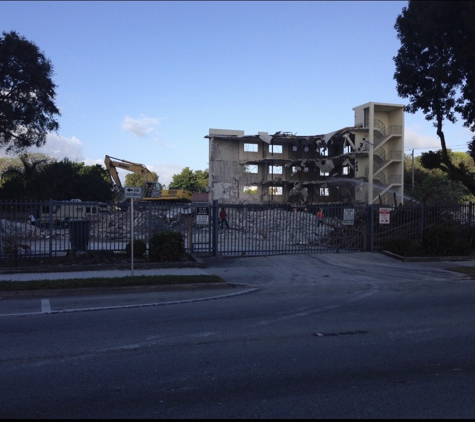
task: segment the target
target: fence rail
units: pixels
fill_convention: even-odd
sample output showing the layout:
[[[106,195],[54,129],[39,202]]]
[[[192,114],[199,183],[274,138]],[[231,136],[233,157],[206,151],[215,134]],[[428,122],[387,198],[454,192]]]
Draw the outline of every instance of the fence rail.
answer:
[[[375,205],[369,206],[358,204],[328,204],[305,206],[296,206],[277,204],[221,204],[217,203],[165,204],[141,203],[127,209],[120,209],[111,204],[61,201],[34,202],[30,201],[0,201],[0,264],[6,261],[66,255],[72,251],[94,251],[101,250],[123,252],[132,237],[144,240],[147,245],[154,233],[165,231],[177,231],[184,235],[186,252],[201,255],[247,255],[373,251],[384,250],[390,239],[401,238],[422,242],[428,228],[440,226],[454,228],[461,239],[469,243],[474,220],[472,204],[436,206],[406,205],[390,208]],[[227,214],[228,227],[220,224],[219,213],[224,207]],[[324,213],[323,224],[318,222],[317,213],[321,207]],[[33,225],[30,220],[31,214],[35,220]]]

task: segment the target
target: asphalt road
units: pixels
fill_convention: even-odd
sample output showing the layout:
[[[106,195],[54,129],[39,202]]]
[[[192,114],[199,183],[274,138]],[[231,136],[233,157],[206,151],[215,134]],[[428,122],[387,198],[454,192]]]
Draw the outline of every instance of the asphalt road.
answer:
[[[324,255],[305,255],[209,261],[206,270],[241,285],[235,288],[99,296],[32,299],[0,301],[0,342],[1,418],[473,418],[475,414],[475,347],[474,324],[475,282],[442,268],[463,263],[404,264],[376,254],[353,254],[349,256]]]

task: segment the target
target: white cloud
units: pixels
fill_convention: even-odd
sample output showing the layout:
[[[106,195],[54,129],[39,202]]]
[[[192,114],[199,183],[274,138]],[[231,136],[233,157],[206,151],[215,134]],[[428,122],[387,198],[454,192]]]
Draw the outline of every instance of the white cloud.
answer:
[[[54,134],[48,134],[47,136],[45,145],[39,148],[35,147],[30,148],[24,152],[37,153],[42,153],[48,156],[55,158],[59,161],[65,158],[75,162],[81,162],[84,160],[82,151],[83,147],[83,143],[76,137],[67,138]],[[0,156],[7,156],[3,150],[0,150]]]
[[[173,175],[181,173],[185,166],[178,164],[166,164],[162,165],[147,165],[147,168],[151,171],[156,172],[159,177],[159,182],[163,185],[169,186],[172,180]]]
[[[93,159],[87,158],[84,160],[83,161],[86,166],[93,166],[98,164],[105,168],[104,160],[98,159]]]
[[[406,150],[409,149],[430,149],[434,150],[436,149],[440,149],[440,140],[436,137],[427,136],[416,132],[412,127],[406,127],[404,136],[405,136],[404,146]]]
[[[127,115],[124,120],[122,128],[127,131],[132,133],[140,137],[146,137],[154,131],[159,122],[158,119],[151,118],[144,116],[139,119],[135,119]]]

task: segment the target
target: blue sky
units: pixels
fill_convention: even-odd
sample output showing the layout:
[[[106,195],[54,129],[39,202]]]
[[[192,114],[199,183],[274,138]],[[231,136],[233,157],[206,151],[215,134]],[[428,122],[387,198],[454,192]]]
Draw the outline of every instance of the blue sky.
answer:
[[[397,96],[393,60],[399,46],[393,23],[407,1],[339,1],[291,2],[278,1],[146,2],[111,1],[65,2],[1,1],[0,6],[0,28],[2,32],[14,30],[36,44],[52,62],[55,70],[54,81],[58,86],[56,100],[62,114],[58,133],[49,135],[46,145],[39,151],[61,159],[65,157],[88,164],[103,163],[105,154],[144,164],[159,175],[159,182],[166,184],[185,167],[200,171],[208,168],[208,142],[205,138],[210,128],[244,130],[246,134],[285,132],[307,135],[328,133],[354,123],[353,107],[372,101],[401,104],[407,103]],[[414,147],[416,155],[429,148],[437,149],[440,145],[433,126],[419,113],[405,116],[406,154]],[[444,126],[449,148],[463,152],[472,134],[459,123]]]

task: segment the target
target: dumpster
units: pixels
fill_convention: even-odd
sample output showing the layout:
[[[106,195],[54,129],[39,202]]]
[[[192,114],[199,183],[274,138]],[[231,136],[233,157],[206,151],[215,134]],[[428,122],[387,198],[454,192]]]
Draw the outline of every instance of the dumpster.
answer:
[[[89,239],[91,223],[90,220],[69,220],[69,238],[71,245],[71,249],[74,251],[83,251],[87,250]]]

